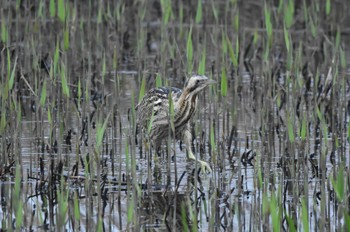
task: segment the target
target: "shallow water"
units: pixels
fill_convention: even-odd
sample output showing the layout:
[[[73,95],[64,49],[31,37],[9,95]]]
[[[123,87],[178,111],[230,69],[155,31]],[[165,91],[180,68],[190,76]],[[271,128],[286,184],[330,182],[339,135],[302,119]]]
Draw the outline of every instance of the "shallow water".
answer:
[[[316,1],[305,1],[306,5],[295,3],[294,23],[288,33],[293,44],[293,67],[288,69],[288,55],[283,28],[283,15],[272,1],[267,4],[273,12],[273,43],[265,60],[265,51],[268,44],[264,21],[264,5],[251,1],[203,1],[203,18],[198,24],[194,22],[198,2],[172,4],[173,17],[168,24],[164,22],[165,10],[158,1],[114,2],[105,6],[94,2],[87,4],[71,1],[66,1],[69,17],[62,23],[58,16],[50,17],[49,3],[38,1],[17,5],[12,1],[5,1],[0,19],[8,30],[9,41],[0,43],[1,115],[6,115],[6,126],[1,132],[0,192],[1,196],[0,218],[3,230],[14,230],[121,231],[182,231],[187,225],[190,230],[209,231],[271,231],[276,225],[279,230],[292,231],[289,218],[293,221],[297,231],[314,230],[338,231],[347,230],[346,206],[349,202],[347,195],[349,175],[349,84],[348,60],[343,65],[336,45],[335,27],[341,31],[340,46],[348,58],[347,31],[350,22],[345,11],[347,3],[332,3],[331,14],[322,18],[322,12],[311,11],[320,7]],[[218,82],[200,95],[200,106],[193,121],[193,148],[202,159],[210,163],[214,173],[206,175],[199,172],[194,163],[187,160],[184,145],[173,141],[163,148],[160,158],[140,140],[136,143],[133,108],[138,101],[143,79],[146,90],[156,86],[158,74],[163,84],[182,88],[190,72],[198,72],[205,49],[205,74]],[[236,52],[236,40],[240,51],[238,69],[233,65],[225,36],[225,32]],[[302,18],[303,7],[307,7],[318,26],[316,36],[312,35],[309,23]],[[16,62],[14,87],[9,92],[6,88],[8,76]],[[188,64],[188,32],[192,30],[193,62]],[[343,177],[345,197],[338,197],[339,185]],[[105,121],[107,130],[99,145],[99,135]],[[63,75],[67,79],[69,96],[65,92]],[[227,78],[227,96],[223,92],[225,74]],[[46,83],[46,99],[42,100],[44,83]],[[69,48],[64,36],[69,31]],[[239,19],[239,31],[234,28]],[[216,20],[215,11],[221,16]],[[254,43],[254,32],[258,39]]]

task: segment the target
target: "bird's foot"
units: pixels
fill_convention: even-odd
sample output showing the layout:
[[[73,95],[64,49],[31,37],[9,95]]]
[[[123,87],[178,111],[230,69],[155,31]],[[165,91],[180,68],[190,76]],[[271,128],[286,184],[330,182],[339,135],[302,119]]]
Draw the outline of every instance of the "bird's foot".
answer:
[[[211,169],[209,164],[207,162],[199,160],[197,160],[201,165],[201,170],[205,173],[211,173],[212,171],[212,169]]]
[[[201,170],[205,173],[211,173],[212,171],[212,170],[207,162],[200,160],[196,159],[196,158],[192,152],[190,151],[188,154],[188,158],[195,161],[199,162],[199,163],[201,166]]]

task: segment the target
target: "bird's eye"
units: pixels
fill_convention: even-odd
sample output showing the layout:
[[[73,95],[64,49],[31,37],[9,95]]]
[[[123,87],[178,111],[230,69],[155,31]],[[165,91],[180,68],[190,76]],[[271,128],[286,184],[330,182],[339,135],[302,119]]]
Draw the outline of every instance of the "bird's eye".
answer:
[[[196,80],[196,85],[199,84],[199,80]]]

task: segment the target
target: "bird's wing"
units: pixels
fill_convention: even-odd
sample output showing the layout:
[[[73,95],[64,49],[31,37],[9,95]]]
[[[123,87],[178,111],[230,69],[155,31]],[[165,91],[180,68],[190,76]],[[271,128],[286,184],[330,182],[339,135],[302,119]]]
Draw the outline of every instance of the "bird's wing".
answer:
[[[169,101],[169,94],[171,93],[172,98],[174,103],[178,100],[183,90],[173,87],[163,87],[157,88],[152,89],[145,95],[140,103],[135,107],[138,112],[138,121],[142,123],[145,127],[148,123],[153,113],[156,120],[153,122],[158,124],[158,123],[162,124],[164,122],[168,123]]]

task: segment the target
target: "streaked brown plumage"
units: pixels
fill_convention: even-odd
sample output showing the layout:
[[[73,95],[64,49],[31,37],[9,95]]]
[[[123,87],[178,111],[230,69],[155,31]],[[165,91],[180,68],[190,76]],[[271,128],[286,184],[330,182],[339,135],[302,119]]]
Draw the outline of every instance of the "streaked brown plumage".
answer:
[[[153,145],[157,150],[161,146],[162,140],[168,138],[170,121],[169,112],[169,95],[171,92],[172,101],[174,105],[174,117],[175,139],[181,139],[185,142],[188,153],[188,158],[196,161],[200,163],[203,170],[211,171],[209,164],[203,161],[196,159],[191,149],[191,145],[192,135],[190,131],[190,120],[193,116],[197,107],[198,93],[210,84],[215,82],[205,76],[197,75],[193,75],[189,80],[187,84],[183,90],[172,87],[165,87],[152,89],[147,93],[136,107],[137,115],[137,122],[138,126],[149,132],[149,137],[152,141]],[[151,125],[150,129],[147,128]]]

